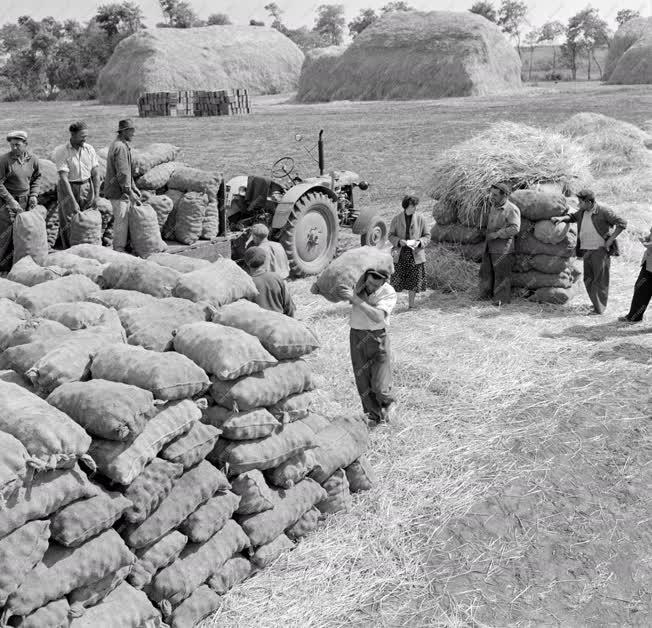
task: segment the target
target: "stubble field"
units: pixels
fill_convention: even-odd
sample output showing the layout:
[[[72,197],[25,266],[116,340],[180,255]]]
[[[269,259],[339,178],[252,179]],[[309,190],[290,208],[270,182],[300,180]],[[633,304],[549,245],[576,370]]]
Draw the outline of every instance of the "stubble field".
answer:
[[[610,306],[603,317],[586,317],[588,300],[583,292],[570,307],[561,308],[516,302],[499,310],[473,301],[473,294],[427,292],[409,313],[403,296],[391,321],[395,392],[400,407],[394,424],[373,431],[370,457],[380,479],[373,491],[356,497],[353,512],[330,518],[319,532],[304,540],[292,553],[226,596],[221,610],[206,626],[260,627],[361,626],[649,625],[652,572],[652,489],[650,421],[652,417],[652,324],[623,327],[614,322],[628,307],[642,249],[629,237],[625,242],[626,255],[613,262]],[[320,128],[325,129],[327,167],[354,169],[372,183],[364,201],[388,217],[398,210],[403,193],[423,193],[433,156],[501,119],[551,127],[579,110],[603,113],[641,125],[652,117],[652,90],[648,87],[607,88],[594,85],[529,90],[503,97],[403,103],[337,103],[296,107],[275,96],[255,100],[255,115],[229,119],[137,119],[136,145],[165,140],[182,146],[186,163],[232,175],[266,170],[280,155],[294,155],[304,175],[317,169],[293,138],[301,132],[308,147]],[[291,284],[300,317],[315,327],[324,347],[309,359],[322,381],[325,405],[348,414],[360,412],[348,355],[347,306],[331,304],[311,294],[309,278]],[[0,109],[6,127],[27,127],[35,153],[43,155],[66,139],[68,122],[81,117],[90,123],[91,142],[98,148],[110,142],[118,119],[136,115],[134,107],[107,107],[86,103],[2,103]],[[648,169],[598,181],[595,187],[602,199],[632,218],[634,232],[652,224],[652,172]],[[424,198],[420,208],[429,215],[431,202]]]

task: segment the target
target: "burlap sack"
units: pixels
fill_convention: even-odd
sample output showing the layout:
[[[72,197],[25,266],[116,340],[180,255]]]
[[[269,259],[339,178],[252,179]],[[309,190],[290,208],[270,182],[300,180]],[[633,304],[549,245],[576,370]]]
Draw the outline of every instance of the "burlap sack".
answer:
[[[59,235],[59,228],[60,224],[58,212],[58,205],[56,197],[45,204],[45,217],[46,231],[48,244],[50,251],[54,247]]]
[[[15,282],[28,287],[32,287],[42,283],[54,280],[69,274],[66,269],[56,266],[41,267],[37,264],[29,257],[24,257],[13,265],[7,276],[8,280]]]
[[[519,232],[520,235],[533,232],[536,223],[525,218],[521,217],[521,224]]]
[[[202,232],[200,237],[203,239],[210,240],[217,237],[219,230],[219,219],[220,213],[217,201],[211,201],[206,206],[202,224]]]
[[[527,272],[532,270],[552,274],[557,274],[572,270],[573,265],[569,258],[565,257],[559,257],[548,255],[514,255],[513,272]]]
[[[100,304],[107,308],[112,308],[118,310],[125,308],[136,308],[159,302],[159,299],[150,295],[132,290],[116,289],[106,289],[98,292],[88,297],[87,301]]]
[[[345,300],[342,293],[343,288],[353,288],[367,270],[383,270],[393,275],[394,267],[391,255],[385,251],[372,246],[364,246],[346,251],[340,256],[334,259],[329,265],[319,276],[311,288],[312,294],[319,294],[331,302],[339,302]]]
[[[68,628],[130,628],[157,628],[162,625],[160,621],[160,613],[154,607],[143,592],[138,590],[123,582],[99,604],[90,608],[80,617],[72,620]]]
[[[0,517],[0,538],[4,537],[26,523],[36,519],[43,519],[72,501],[97,495],[97,488],[89,482],[85,473],[76,466],[72,469],[51,471],[38,473],[30,485],[21,488],[7,500],[6,508]]]
[[[549,244],[558,244],[564,240],[571,226],[570,223],[558,223],[556,224],[549,220],[542,220],[535,223],[534,228],[534,237],[540,241]]]
[[[223,437],[232,440],[248,440],[262,438],[268,436],[282,424],[264,408],[259,408],[246,412],[238,413],[219,406],[210,406],[204,412],[202,421],[216,427],[222,431]]]
[[[51,602],[24,617],[14,617],[11,621],[11,625],[17,628],[68,628],[71,620],[70,615],[71,611],[69,603],[65,597]]]
[[[85,457],[91,442],[90,436],[78,425],[66,415],[32,393],[14,384],[0,382],[0,430],[11,434],[24,445],[30,456],[46,469],[60,468],[73,466],[77,459]]]
[[[32,463],[31,458],[23,444],[13,436],[4,432],[0,432],[0,510],[6,499],[19,489],[27,475],[28,469],[32,467]]]
[[[569,212],[566,200],[562,194],[558,194],[542,191],[526,189],[527,190],[516,190],[511,194],[510,199],[519,209],[523,217],[532,221],[546,220],[552,217],[561,216]]]
[[[112,249],[113,233],[114,219],[113,208],[109,200],[101,198],[97,200],[97,208],[100,212],[102,220],[102,246]],[[77,245],[80,246],[88,246],[86,245]]]
[[[445,242],[464,244],[471,244],[478,243],[484,240],[485,236],[483,230],[473,227],[468,227],[457,223],[445,225],[436,223],[432,226],[430,234],[431,236],[431,241],[436,243]]]
[[[173,346],[173,339],[175,331],[185,324],[195,322],[206,321],[214,309],[206,304],[193,303],[184,299],[170,297],[158,300],[154,303],[137,308],[122,309],[119,313],[120,319],[127,334],[129,344],[160,352],[171,350]]]
[[[26,615],[53,600],[59,599],[75,589],[99,580],[109,574],[135,561],[135,556],[131,553],[115,530],[109,529],[79,547],[69,548],[56,544],[51,544],[45,554],[42,561],[32,570],[16,593],[9,597],[6,607],[11,615]]]
[[[72,254],[67,251],[53,251],[47,256],[46,264],[50,266],[57,266],[66,270],[71,274],[79,274],[84,275],[96,283],[101,275],[104,267],[104,265],[93,259],[88,259]]]
[[[254,564],[261,569],[269,566],[284,554],[294,549],[294,543],[285,534],[281,534],[276,539],[257,548],[251,559]]]
[[[24,320],[31,318],[30,312],[23,306],[9,299],[1,298],[0,301],[0,318],[18,318]]]
[[[224,527],[203,544],[188,544],[182,552],[179,558],[156,575],[148,592],[150,599],[159,602],[167,599],[172,605],[179,604],[211,576],[219,570],[233,554],[241,551],[249,546],[249,540],[241,527],[234,520],[228,520]]]
[[[139,291],[159,298],[171,296],[173,289],[180,274],[172,269],[163,267],[152,262],[135,258],[112,262],[104,269],[101,280],[101,287],[111,289],[123,289]]]
[[[187,273],[209,266],[210,262],[204,259],[190,257],[182,254],[158,253],[149,257],[148,260],[159,264],[165,267],[171,268],[183,274]]]
[[[137,183],[140,190],[156,190],[166,186],[177,165],[177,162],[171,161],[155,166],[142,174]]]
[[[234,303],[219,308],[213,317],[213,322],[237,328],[258,338],[265,349],[279,360],[298,358],[313,351],[319,347],[319,342],[315,334],[302,322],[282,314],[263,309],[256,304],[246,300],[240,300]]]
[[[131,573],[134,563],[120,568],[116,571],[108,574],[99,580],[75,589],[68,594],[67,598],[70,604],[87,608],[100,603],[114,590],[122,583],[126,580],[127,576]]]
[[[321,483],[325,482],[337,469],[347,467],[361,456],[368,446],[369,434],[366,425],[360,420],[340,417],[337,421],[325,429],[317,433],[314,439],[316,445],[315,454],[317,464],[310,474],[311,478]]]
[[[173,206],[172,210],[169,214],[161,230],[164,240],[174,240],[177,213],[179,204],[185,193],[179,190],[168,189],[165,194],[167,196],[172,200]]]
[[[0,540],[0,564],[2,568],[0,572],[0,608],[4,605],[9,596],[18,589],[36,564],[40,562],[48,547],[48,540],[50,536],[50,521],[33,521],[24,525]]]
[[[158,411],[151,392],[126,384],[96,379],[86,382],[74,382],[61,385],[48,396],[47,402],[68,415],[92,435],[103,439],[123,441],[135,437],[142,432],[148,419]]]
[[[221,604],[221,597],[212,589],[206,583],[198,588],[185,600],[178,605],[166,619],[171,628],[185,628],[198,625],[202,620],[210,615],[220,608]]]
[[[44,216],[38,211],[33,210],[19,213],[16,217],[13,224],[13,245],[14,247],[13,258],[14,263],[27,256],[29,256],[39,265],[43,264],[47,258],[49,246],[48,246],[46,226]]]
[[[169,565],[176,560],[186,545],[188,541],[187,537],[180,532],[175,530],[166,535],[155,543],[145,548],[136,551],[137,560],[131,572],[127,578],[128,582],[136,588],[140,589],[149,584],[156,573]]]
[[[281,400],[269,408],[270,413],[283,423],[289,423],[301,419],[306,418],[317,404],[319,397],[318,391],[309,391],[301,393],[295,394]]]
[[[3,278],[0,278],[0,298],[6,298],[11,300],[15,300],[21,293],[25,291],[26,287],[18,282]]]
[[[209,539],[227,523],[231,518],[240,501],[239,496],[228,491],[218,493],[209,499],[192,513],[186,519],[179,527],[180,531],[187,535],[190,540],[195,543],[203,543]]]
[[[291,526],[306,512],[327,496],[326,491],[316,482],[307,478],[295,486],[279,494],[278,502],[273,509],[242,518],[241,525],[251,541],[251,546],[259,546],[270,542],[280,535],[283,531]]]
[[[133,440],[122,442],[95,439],[91,445],[90,454],[97,465],[98,469],[103,475],[120,484],[127,485],[131,484],[147,465],[167,443],[189,430],[193,422],[201,419],[201,411],[194,402],[187,400],[168,403],[158,414],[148,421],[143,431]]]
[[[11,383],[18,385],[28,390],[33,391],[33,388],[30,383],[26,378],[15,371],[9,369],[4,370],[0,370],[0,381]],[[0,487],[0,494],[2,490]]]
[[[27,343],[14,346],[9,348],[4,351],[1,357],[3,365],[14,370],[24,376],[27,371],[40,359],[50,351],[61,345],[65,342],[66,337],[47,337]]]
[[[352,499],[346,474],[343,469],[339,469],[322,484],[327,493],[327,497],[316,504],[317,509],[323,514],[334,514],[340,512],[348,512],[352,506]]]
[[[297,453],[267,473],[267,476],[271,483],[275,486],[287,489],[290,488],[305,478],[312,470],[316,464],[315,453],[311,448]]]
[[[166,534],[177,527],[193,512],[216,492],[230,488],[228,481],[222,472],[206,461],[202,462],[182,475],[174,484],[168,496],[164,498],[159,506],[146,520],[139,524],[130,524],[122,531],[128,545],[135,548],[142,548],[159,540]]]
[[[174,161],[181,151],[179,147],[168,143],[152,143],[141,149],[132,149],[132,169],[134,177],[141,177],[156,167],[162,164]]]
[[[310,369],[306,362],[299,360],[283,361],[259,373],[229,382],[213,378],[210,393],[216,403],[224,407],[242,412],[256,408],[274,405],[283,398],[309,390],[313,389],[313,382]]]
[[[277,360],[265,350],[257,338],[239,329],[209,322],[199,322],[182,326],[177,330],[174,340],[174,350],[189,358],[207,372],[222,380],[232,380],[259,372],[266,368],[277,364]]]
[[[187,192],[179,203],[176,212],[174,232],[175,240],[183,244],[189,245],[193,244],[201,237],[204,218],[208,201],[207,197],[203,193],[193,192]]]
[[[70,220],[70,242],[71,246],[82,244],[101,246],[103,233],[102,226],[102,217],[100,213],[97,209],[87,209],[74,214]]]
[[[211,172],[184,165],[180,165],[174,171],[168,182],[168,187],[186,192],[197,192],[207,194],[211,200],[216,200],[218,191],[223,179],[222,175],[216,172]]]
[[[38,313],[46,307],[58,303],[68,303],[84,301],[92,294],[99,290],[98,285],[88,278],[82,275],[70,275],[31,287],[15,301],[33,313]]]
[[[226,561],[224,565],[208,579],[207,583],[214,591],[220,595],[224,595],[234,586],[244,581],[251,575],[252,569],[252,565],[249,560],[239,555],[238,554]]]
[[[321,513],[315,506],[302,515],[300,519],[286,530],[285,533],[290,539],[295,541],[306,536],[315,530],[316,530],[319,524]]]
[[[365,457],[361,457],[345,468],[346,476],[349,483],[349,488],[352,493],[370,490],[377,481],[376,474],[368,461]]]
[[[159,227],[159,234],[161,234],[168,217],[173,210],[174,204],[171,198],[164,194],[162,195],[149,195],[146,199],[147,204],[153,209],[156,214],[158,227]]]
[[[134,253],[140,257],[147,258],[152,254],[162,252],[167,249],[167,245],[162,241],[157,213],[148,203],[141,203],[141,204],[132,206],[129,212],[128,223],[129,221],[129,235],[132,248]]]
[[[186,470],[203,460],[214,447],[221,433],[220,429],[199,422],[195,422],[187,433],[179,437],[162,449],[160,453],[160,457],[174,463],[181,464]]]
[[[126,509],[124,513],[125,520],[132,523],[138,523],[144,521],[159,505],[171,490],[174,482],[184,472],[181,464],[175,464],[156,458],[150,463],[144,469],[125,490],[124,495],[131,502],[131,506]]]
[[[10,326],[4,327],[0,321],[0,350],[1,350],[41,340],[47,340],[61,338],[70,334],[70,330],[63,325],[55,321],[38,317],[34,317],[29,320],[19,320],[17,326],[8,333]],[[5,319],[5,321],[11,321],[11,319]]]
[[[541,303],[547,303],[561,305],[565,304],[577,295],[577,283],[569,288],[547,287],[537,289],[529,298],[529,300]]]
[[[84,500],[79,500],[64,507],[51,518],[51,537],[65,547],[77,547],[92,537],[109,528],[121,517],[123,513],[132,503],[118,492],[113,492],[100,490],[97,495]]]
[[[67,251],[67,253],[76,255],[83,258],[89,259],[93,259],[103,264],[114,262],[120,260],[125,260],[134,259],[129,254],[113,250],[112,248],[91,244],[79,244],[70,247]]]
[[[7,345],[11,340],[15,330],[20,328],[25,322],[24,320],[12,317],[7,317],[3,319],[0,319],[0,352],[4,351]],[[9,361],[5,355],[0,354],[0,368],[6,369],[5,368],[9,367]]]
[[[258,292],[250,276],[230,259],[218,259],[217,261],[204,268],[182,275],[178,280],[174,288],[174,296],[188,299],[194,302],[201,301],[206,301],[215,307],[219,307],[238,300],[256,297]]]
[[[77,303],[61,303],[48,306],[43,309],[39,314],[41,317],[59,322],[71,330],[77,330],[86,328],[95,325],[106,311],[105,307],[96,303],[84,302]]]
[[[98,352],[93,361],[91,369],[93,379],[105,379],[134,385],[152,392],[157,399],[170,400],[189,398],[204,392],[210,383],[205,372],[186,357],[174,352],[160,353],[129,345],[114,345]]]
[[[262,473],[257,468],[250,471],[242,473],[232,480],[232,489],[235,494],[239,496],[240,500],[236,513],[240,515],[246,515],[255,514],[273,508],[275,503],[274,498],[274,494],[268,485]]]
[[[442,225],[449,225],[458,222],[458,214],[457,207],[454,205],[444,201],[434,202],[432,213],[432,216],[437,224]]]
[[[523,273],[512,272],[512,286],[515,288],[527,288],[533,290],[540,288],[549,287],[570,288],[573,283],[573,277],[569,272],[565,271],[559,274],[553,274],[543,273],[536,271],[531,271]]]

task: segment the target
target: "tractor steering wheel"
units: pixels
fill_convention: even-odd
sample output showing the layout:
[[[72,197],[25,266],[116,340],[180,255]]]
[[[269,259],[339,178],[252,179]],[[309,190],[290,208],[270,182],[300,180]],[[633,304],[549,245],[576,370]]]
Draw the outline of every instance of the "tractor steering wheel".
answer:
[[[277,160],[272,166],[271,173],[271,177],[279,179],[288,176],[294,171],[295,163],[293,158],[286,156]]]

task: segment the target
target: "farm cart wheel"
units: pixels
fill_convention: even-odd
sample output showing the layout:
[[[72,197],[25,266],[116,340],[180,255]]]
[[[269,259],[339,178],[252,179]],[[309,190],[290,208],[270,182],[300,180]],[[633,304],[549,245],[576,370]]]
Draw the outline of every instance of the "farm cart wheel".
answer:
[[[296,203],[280,236],[280,241],[287,253],[291,272],[295,276],[302,276],[318,274],[328,265],[334,256],[337,244],[339,227],[338,222],[336,204],[326,195],[319,192],[309,192],[300,198]]]
[[[388,229],[386,222],[379,216],[374,216],[371,220],[365,232],[361,234],[361,246],[367,245],[381,248],[386,244]]]

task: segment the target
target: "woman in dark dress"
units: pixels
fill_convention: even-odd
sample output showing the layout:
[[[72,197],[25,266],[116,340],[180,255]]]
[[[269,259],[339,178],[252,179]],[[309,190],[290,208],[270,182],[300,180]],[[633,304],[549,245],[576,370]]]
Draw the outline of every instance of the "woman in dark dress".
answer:
[[[416,293],[425,291],[426,287],[425,266],[425,248],[430,238],[424,215],[415,214],[419,199],[413,196],[405,196],[402,201],[403,211],[393,218],[390,227],[388,237],[394,248],[399,252],[398,259],[395,265],[395,272],[391,279],[391,284],[397,292],[407,290],[409,294],[408,301],[408,307],[412,309],[415,305]]]

